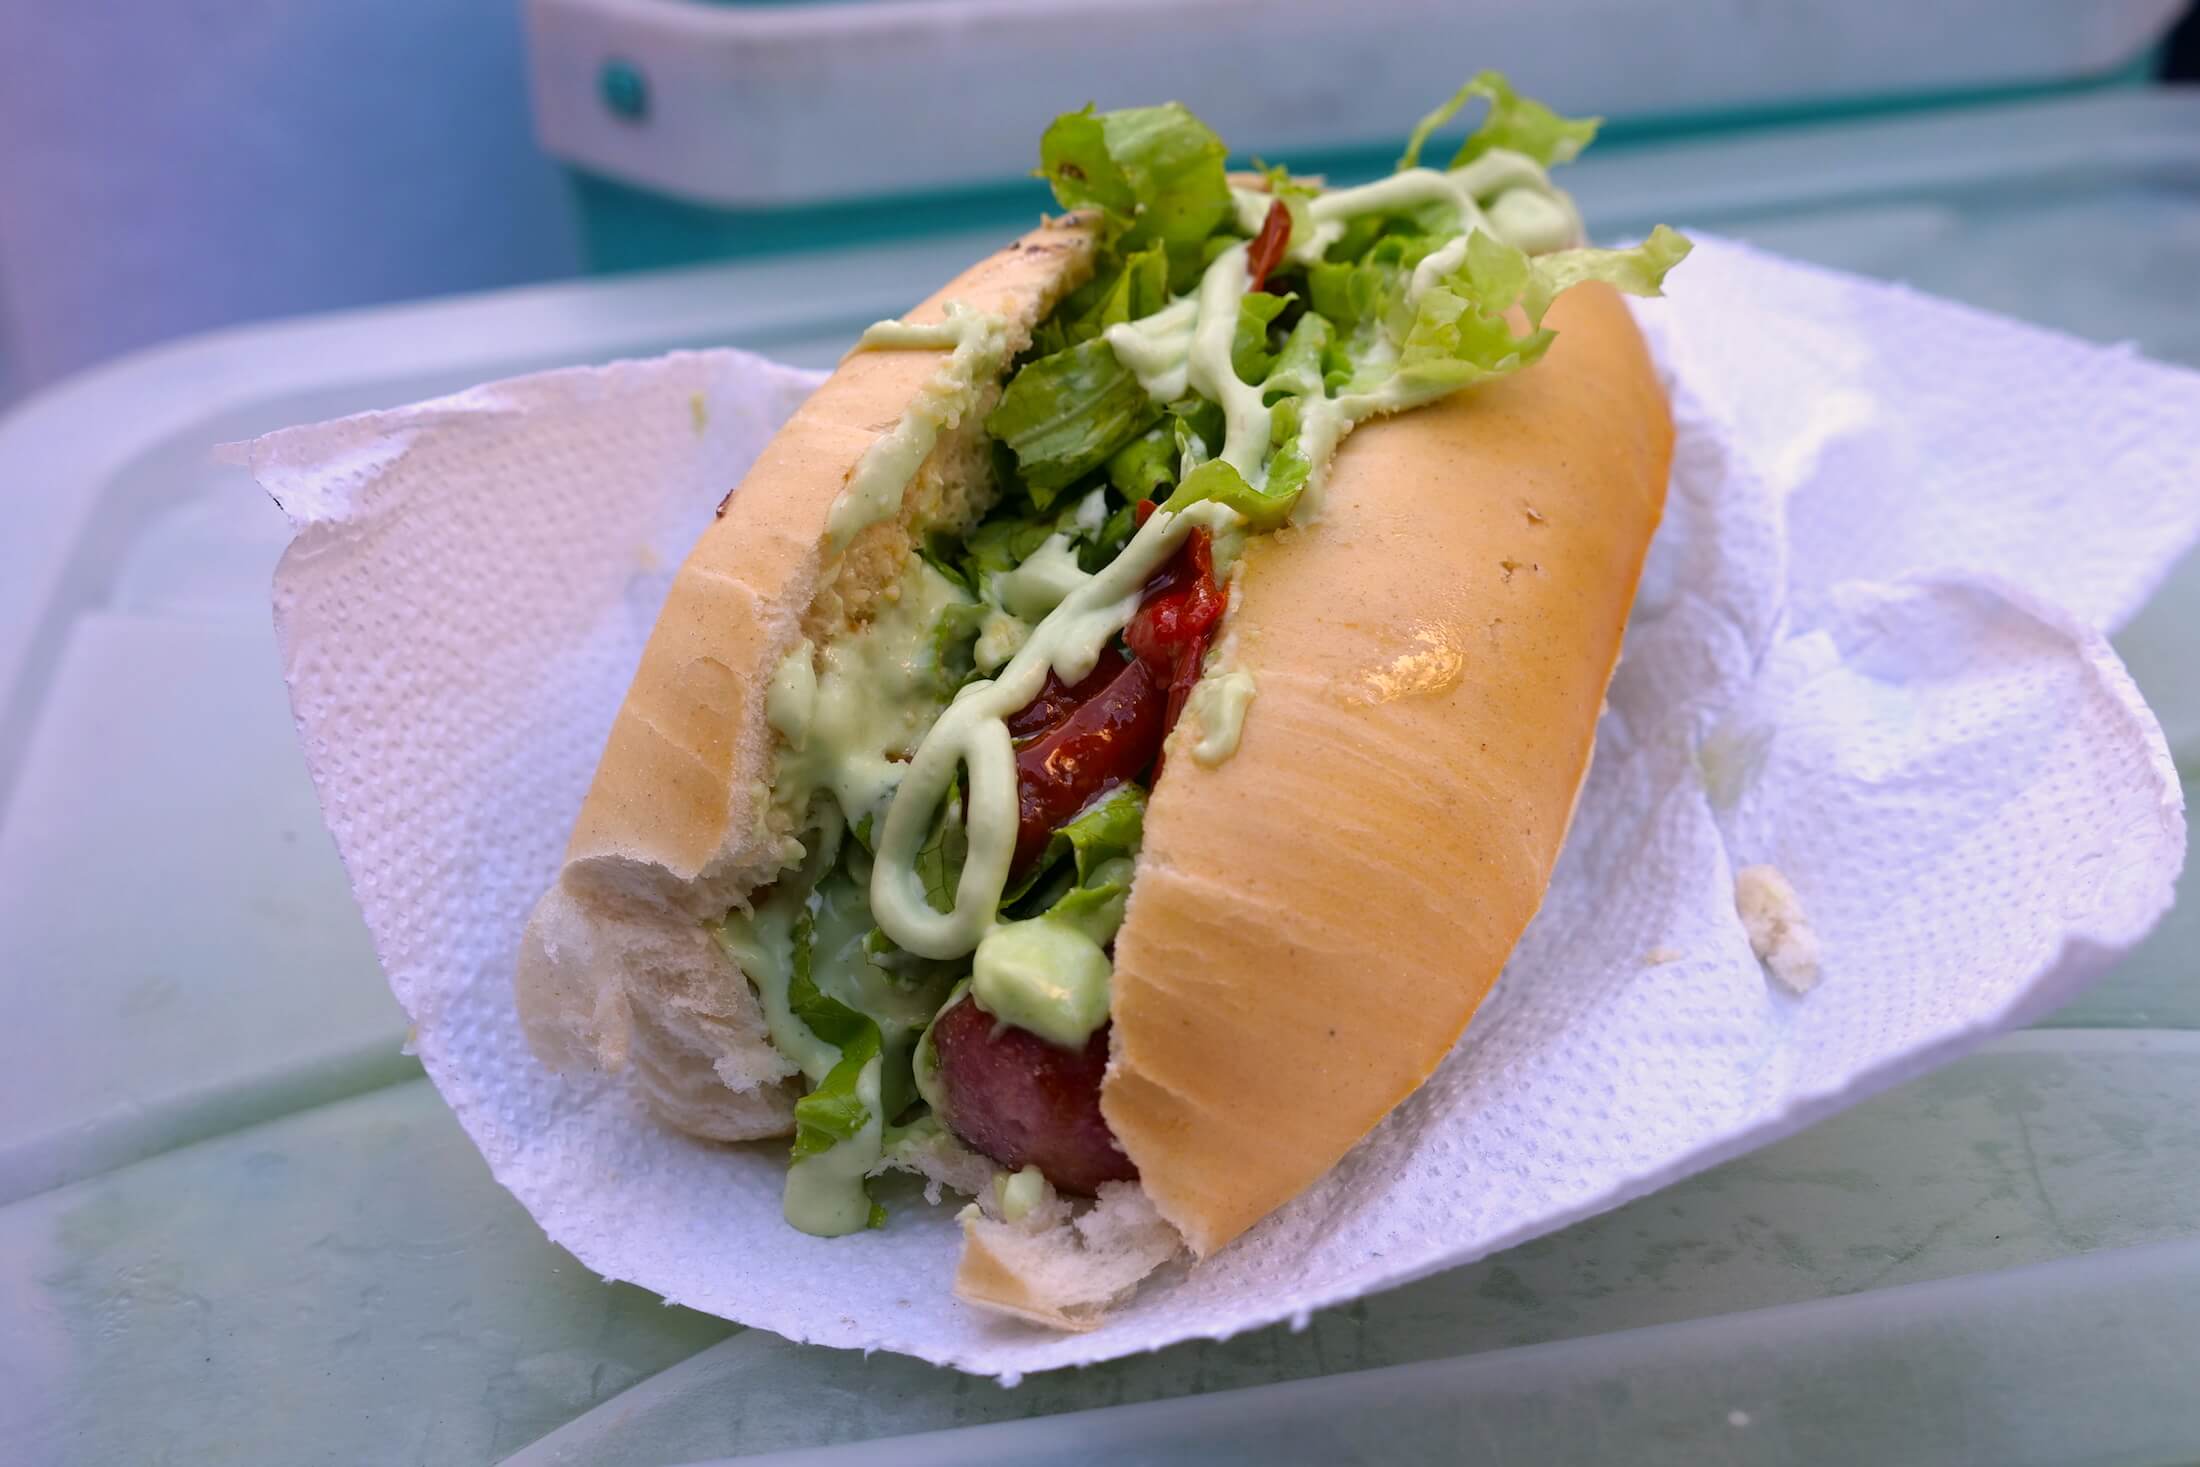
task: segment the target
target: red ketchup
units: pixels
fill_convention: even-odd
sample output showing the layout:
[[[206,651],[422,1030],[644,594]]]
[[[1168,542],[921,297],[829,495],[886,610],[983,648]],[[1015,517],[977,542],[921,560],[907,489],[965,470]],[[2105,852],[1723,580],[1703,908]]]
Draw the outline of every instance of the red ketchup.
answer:
[[[1191,689],[1199,679],[1203,661],[1226,606],[1226,595],[1213,578],[1211,533],[1203,527],[1195,527],[1177,553],[1148,584],[1145,597],[1123,633],[1135,656],[1167,683],[1168,695],[1163,724],[1163,733],[1173,729]]]
[[[1052,833],[1106,791],[1145,773],[1159,758],[1161,743],[1179,717],[1225,607],[1225,596],[1213,578],[1211,532],[1195,526],[1177,552],[1152,579],[1124,634],[1134,657],[1106,651],[1092,673],[1071,688],[1051,673],[1037,698],[1007,721],[1016,749],[1019,795],[1019,828],[1011,876],[1023,876],[1042,854]]]
[[[1271,203],[1260,230],[1249,246],[1247,260],[1251,292],[1260,292],[1265,289],[1267,277],[1281,261],[1288,246],[1291,224],[1289,210],[1280,198]]]

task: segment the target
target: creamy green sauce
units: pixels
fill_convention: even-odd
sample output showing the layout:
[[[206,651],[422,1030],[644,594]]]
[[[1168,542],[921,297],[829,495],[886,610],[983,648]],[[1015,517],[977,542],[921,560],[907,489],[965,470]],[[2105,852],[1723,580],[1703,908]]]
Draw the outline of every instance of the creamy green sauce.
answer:
[[[1037,697],[1050,670],[1072,686],[1090,673],[1105,647],[1133,615],[1145,585],[1198,524],[1219,531],[1236,524],[1239,516],[1220,503],[1205,500],[1181,512],[1156,512],[1107,567],[1079,584],[1049,613],[996,678],[966,685],[928,732],[905,768],[878,835],[870,892],[873,914],[888,937],[905,950],[930,959],[955,959],[971,953],[994,924],[1014,851],[1018,805],[1013,751],[1005,720]],[[969,847],[951,911],[934,911],[914,870],[915,859],[958,769],[966,773]]]
[[[893,428],[874,441],[859,460],[827,516],[828,544],[836,555],[866,528],[896,515],[908,485],[937,442],[941,428],[955,424],[971,408],[981,388],[998,378],[1009,356],[1008,327],[1004,318],[949,302],[941,323],[920,324],[892,321],[877,322],[860,336],[856,350],[952,349],[948,357]]]
[[[866,1108],[867,1119],[858,1133],[821,1152],[792,1161],[783,1192],[783,1216],[793,1227],[815,1236],[833,1237],[861,1231],[869,1225],[872,1205],[863,1181],[883,1155],[883,1125],[881,1099],[882,1058],[875,1057],[862,1066],[855,1092]]]
[[[1245,714],[1256,692],[1253,676],[1243,669],[1206,673],[1193,687],[1184,708],[1198,734],[1189,747],[1193,761],[1210,768],[1221,764],[1235,753],[1242,735]]]
[[[994,1186],[996,1205],[1005,1221],[1019,1222],[1044,1200],[1049,1188],[1043,1173],[1036,1166],[1027,1166],[1012,1174],[1004,1172],[995,1175]]]
[[[990,675],[1011,660],[1029,638],[1030,625],[1019,618],[1000,610],[991,610],[981,623],[979,634],[973,649],[974,664],[980,672]]]
[[[972,994],[979,1006],[994,1017],[1066,1048],[1081,1048],[1108,1016],[1111,961],[1101,945],[1073,926],[1042,917],[994,926],[980,942],[974,956]]]
[[[1056,910],[1036,918],[993,926],[976,948],[970,992],[979,1007],[1000,1020],[1071,1049],[1082,1048],[1109,1015],[1112,964],[1104,948],[1121,927],[1132,870],[1128,858],[1107,862],[1091,874],[1087,885],[1113,889],[1105,901],[1073,917]]]
[[[1103,335],[1121,364],[1133,373],[1150,397],[1163,403],[1183,396],[1188,384],[1189,362],[1194,330],[1201,311],[1201,297],[1188,294],[1146,318],[1109,327]]]
[[[1581,244],[1584,229],[1571,200],[1533,159],[1509,150],[1495,149],[1457,170],[1410,169],[1363,186],[1315,194],[1302,205],[1312,229],[1295,231],[1285,258],[1302,263],[1316,261],[1353,218],[1367,213],[1404,211],[1432,203],[1449,204],[1458,216],[1458,235],[1417,265],[1399,315],[1409,321],[1422,296],[1465,261],[1468,235],[1478,228],[1533,255]],[[1195,291],[1145,318],[1111,327],[1104,333],[1112,350],[1154,400],[1168,403],[1194,388],[1224,408],[1227,432],[1222,457],[1256,489],[1264,487],[1273,411],[1263,404],[1269,384],[1245,384],[1230,364],[1239,306],[1249,287],[1245,244],[1226,250],[1210,264]],[[1371,390],[1334,397],[1311,393],[1300,398],[1300,442],[1312,470],[1292,513],[1292,523],[1308,524],[1319,515],[1330,460],[1352,426],[1366,418],[1409,408],[1448,394],[1449,387],[1415,385],[1392,376]],[[1256,232],[1273,196],[1257,190],[1233,189],[1239,226]],[[1385,331],[1362,354],[1362,370],[1395,363],[1399,343]]]
[[[812,1086],[820,1082],[838,1060],[839,1049],[818,1039],[792,1011],[787,998],[791,976],[792,931],[803,905],[802,895],[786,893],[784,881],[749,914],[733,912],[713,930],[719,943],[755,987],[773,1047],[797,1066]]]
[[[1403,212],[1431,203],[1449,203],[1457,212],[1461,235],[1479,227],[1528,253],[1546,253],[1582,244],[1585,231],[1569,196],[1550,182],[1547,171],[1532,159],[1511,150],[1494,149],[1465,166],[1448,172],[1424,167],[1405,170],[1368,184],[1315,195],[1307,204],[1321,249],[1334,240],[1350,218],[1373,212]]]
[[[1003,609],[1026,624],[1041,621],[1082,585],[1091,579],[1091,574],[1081,569],[1071,536],[1056,531],[1014,569],[993,578],[993,588]]]
[[[1223,408],[1226,422],[1225,442],[1217,457],[1233,466],[1255,489],[1266,484],[1266,461],[1273,413],[1264,403],[1261,387],[1244,382],[1233,368],[1232,351],[1241,303],[1251,284],[1246,265],[1248,246],[1241,244],[1224,251],[1205,271],[1197,291],[1198,312],[1189,347],[1188,380],[1192,388]]]
[[[896,761],[914,746],[943,703],[938,670],[933,661],[932,635],[942,615],[952,606],[974,604],[966,593],[920,558],[913,557],[892,601],[882,601],[870,622],[818,649],[805,639],[781,662],[766,693],[766,718],[783,742],[772,784],[774,802],[799,821],[817,790],[829,791],[852,823],[879,814],[905,767]]]
[[[870,1118],[857,1134],[814,1156],[792,1163],[783,1202],[787,1220],[803,1231],[830,1237],[868,1225],[870,1203],[861,1183],[880,1161],[884,1117],[902,1112],[918,1092],[913,1072],[917,1048],[950,988],[943,979],[898,979],[873,963],[863,943],[872,926],[861,883],[836,863],[860,864],[860,851],[847,848],[839,821],[832,819],[806,836],[811,846],[801,869],[782,878],[749,913],[732,912],[715,929],[715,937],[756,989],[772,1044],[816,1087],[840,1060],[841,1050],[814,1034],[791,1007],[796,922],[806,913],[811,921],[811,980],[822,993],[872,1020],[880,1031],[880,1052],[860,1073],[856,1090]]]

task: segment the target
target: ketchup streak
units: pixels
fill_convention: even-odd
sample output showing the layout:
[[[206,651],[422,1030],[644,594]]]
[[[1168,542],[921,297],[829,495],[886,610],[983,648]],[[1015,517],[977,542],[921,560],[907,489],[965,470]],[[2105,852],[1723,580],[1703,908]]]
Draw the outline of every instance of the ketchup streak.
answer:
[[[1250,277],[1250,292],[1260,292],[1265,289],[1267,278],[1281,260],[1287,248],[1291,229],[1290,211],[1280,197],[1271,203],[1260,230],[1249,247],[1246,266]]]
[[[1177,552],[1148,583],[1143,600],[1123,633],[1133,657],[1107,651],[1089,676],[1069,687],[1051,672],[1038,697],[1008,720],[1018,771],[1019,826],[1011,873],[1021,877],[1040,858],[1052,833],[1102,793],[1159,766],[1161,744],[1180,715],[1226,605],[1226,595],[1214,580],[1211,533],[1195,526]]]

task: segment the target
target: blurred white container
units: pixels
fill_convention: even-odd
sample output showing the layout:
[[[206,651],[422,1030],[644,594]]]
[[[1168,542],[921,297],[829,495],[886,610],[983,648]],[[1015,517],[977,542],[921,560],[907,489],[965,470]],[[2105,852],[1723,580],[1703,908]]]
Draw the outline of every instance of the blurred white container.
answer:
[[[1394,145],[1416,115],[1481,67],[1502,67],[1526,90],[1567,111],[1693,119],[2092,79],[2129,65],[2166,32],[2182,0],[1690,0],[1680,4],[1626,0],[1359,0],[890,0],[775,6],[709,5],[686,0],[527,0],[537,130],[549,151],[574,165],[697,203],[738,209],[915,193],[1008,178],[1029,169],[1038,131],[1057,112],[1091,98],[1104,107],[1186,97],[1233,147],[1303,156],[1310,150]]]

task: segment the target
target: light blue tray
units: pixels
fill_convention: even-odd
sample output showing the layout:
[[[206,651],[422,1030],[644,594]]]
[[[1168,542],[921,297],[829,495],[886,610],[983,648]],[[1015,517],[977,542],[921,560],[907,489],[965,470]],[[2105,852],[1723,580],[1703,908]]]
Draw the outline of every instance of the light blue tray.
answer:
[[[2054,1020],[1750,1157],[1500,1257],[1282,1329],[1001,1388],[901,1360],[799,1348],[600,1283],[551,1245],[497,1187],[410,1061],[292,746],[267,620],[266,578],[286,532],[237,473],[210,464],[211,443],[554,364],[726,340],[821,364],[864,322],[903,307],[981,247],[962,236],[317,319],[202,338],[75,379],[0,422],[0,916],[9,1015],[0,1053],[0,1459],[33,1463],[138,1461],[668,1463],[900,1438],[862,1451],[895,1462],[1398,1460],[1403,1453],[1543,1462],[2144,1461],[2200,1458],[2200,984],[2200,900],[2188,900],[2137,955]],[[1580,166],[1575,181],[1590,216],[1612,234],[1671,218],[2200,364],[2200,96],[2105,96],[1641,149]],[[2200,792],[2200,561],[2193,561],[2118,641]]]

